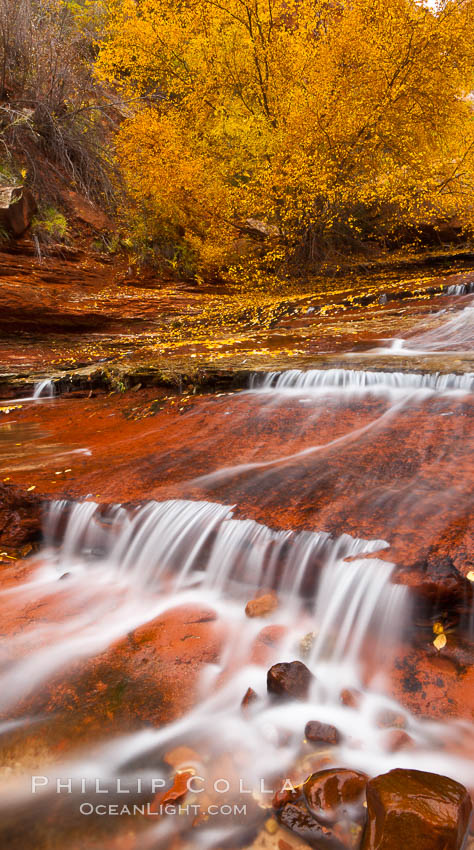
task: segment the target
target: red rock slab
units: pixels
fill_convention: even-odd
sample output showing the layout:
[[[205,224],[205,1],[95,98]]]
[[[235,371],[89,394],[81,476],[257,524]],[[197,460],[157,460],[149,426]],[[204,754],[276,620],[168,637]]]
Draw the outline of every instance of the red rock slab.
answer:
[[[388,681],[388,689],[397,701],[416,714],[421,714],[433,718],[459,717],[474,721],[474,666],[472,662],[472,649],[464,653],[450,652],[450,639],[448,635],[447,651],[437,652],[429,643],[426,648],[406,647],[398,653]]]
[[[159,727],[183,715],[192,707],[199,695],[200,674],[205,666],[218,661],[223,643],[225,628],[222,622],[216,620],[214,612],[207,609],[181,606],[167,611],[156,619],[140,627],[112,645],[105,651],[70,664],[67,671],[55,674],[16,708],[15,714],[55,716],[55,723],[51,733],[55,741],[62,733],[74,738],[102,736],[106,728],[108,734],[124,730],[142,728],[144,723]]]
[[[41,535],[42,515],[41,500],[31,492],[27,492],[15,486],[0,482],[0,548],[11,549],[17,549],[38,541]]]
[[[466,576],[470,562],[470,516],[473,498],[471,485],[474,475],[474,406],[465,399],[432,399],[402,408],[397,414],[386,416],[388,403],[372,397],[356,398],[342,406],[329,400],[322,411],[299,403],[299,397],[276,405],[273,399],[246,395],[189,401],[183,407],[178,399],[169,399],[155,416],[133,421],[143,409],[132,392],[124,398],[60,400],[21,411],[11,419],[41,428],[45,434],[17,449],[31,469],[12,469],[11,481],[49,495],[83,497],[86,492],[103,501],[177,497],[201,498],[236,504],[242,514],[277,528],[307,528],[387,540],[392,547],[388,555],[409,573],[412,565],[428,576],[448,559],[447,569]],[[87,448],[91,454],[60,458],[61,450]],[[230,471],[194,483],[189,480],[225,468]],[[248,468],[235,468],[247,463],[256,464]]]

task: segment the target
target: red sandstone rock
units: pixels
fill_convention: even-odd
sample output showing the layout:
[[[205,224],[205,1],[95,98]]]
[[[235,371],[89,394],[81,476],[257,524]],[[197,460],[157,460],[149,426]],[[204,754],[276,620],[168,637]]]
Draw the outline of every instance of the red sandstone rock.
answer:
[[[303,796],[310,812],[321,823],[331,825],[343,821],[349,821],[364,824],[366,814],[364,805],[366,797],[366,786],[369,778],[363,773],[345,769],[328,769],[314,774],[307,779],[303,787]]]
[[[324,743],[334,745],[338,744],[340,740],[340,733],[334,726],[316,721],[309,721],[305,728],[305,736],[307,740],[316,743]]]
[[[384,740],[386,748],[389,752],[397,752],[402,749],[411,749],[414,745],[413,740],[408,733],[401,729],[394,729],[387,731]]]
[[[357,708],[360,704],[361,700],[361,694],[355,689],[344,689],[340,695],[340,700],[345,706]]]
[[[0,483],[0,546],[8,548],[15,548],[20,547],[39,539],[41,531],[41,517],[42,511],[40,499],[32,493],[25,492],[11,485]]]
[[[468,828],[472,805],[468,792],[461,784],[445,777],[414,770],[397,769],[369,781],[367,788],[368,824],[364,837],[363,850],[399,850],[403,848],[418,850],[460,850]]]
[[[262,617],[266,616],[278,608],[278,600],[277,595],[273,592],[271,592],[255,598],[249,601],[246,606],[245,611],[246,614],[249,618]]]
[[[308,695],[311,683],[314,677],[308,668],[300,660],[287,663],[279,663],[272,666],[267,674],[267,689],[269,693],[275,696],[293,699],[305,699]]]

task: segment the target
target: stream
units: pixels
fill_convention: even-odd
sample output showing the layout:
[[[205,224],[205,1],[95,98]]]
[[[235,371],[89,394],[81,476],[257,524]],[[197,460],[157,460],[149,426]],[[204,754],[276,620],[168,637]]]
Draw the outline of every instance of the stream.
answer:
[[[384,340],[360,353],[354,370],[350,351],[341,367],[254,373],[245,391],[191,399],[189,410],[174,421],[149,418],[137,423],[135,443],[124,429],[119,439],[130,440],[131,462],[125,467],[113,439],[99,457],[85,419],[73,444],[53,422],[65,402],[46,379],[21,403],[42,416],[46,436],[33,425],[18,470],[37,469],[50,480],[56,463],[81,463],[83,499],[49,497],[44,506],[42,548],[26,560],[22,581],[5,586],[0,594],[4,619],[0,658],[0,729],[8,758],[1,773],[0,815],[5,825],[5,847],[20,847],[25,834],[54,835],[49,846],[66,850],[257,847],[262,823],[271,816],[272,795],[287,781],[297,784],[320,767],[348,767],[375,776],[400,766],[446,775],[474,790],[473,679],[459,683],[457,676],[474,648],[473,555],[467,544],[473,506],[474,372],[399,370],[399,357],[453,355],[474,349],[474,296],[466,289],[453,292],[455,309],[442,307],[403,338]],[[267,692],[267,669],[299,659],[313,674],[305,697],[282,702]],[[312,745],[304,735],[309,720],[333,725],[339,734],[332,745]],[[273,601],[264,619],[246,615],[246,603],[263,596]],[[2,471],[15,468],[13,447],[18,432],[13,428],[0,456]],[[176,773],[190,782],[188,795],[165,793],[177,785]],[[438,634],[446,635],[447,650],[432,645]],[[371,362],[383,354],[384,368]]]

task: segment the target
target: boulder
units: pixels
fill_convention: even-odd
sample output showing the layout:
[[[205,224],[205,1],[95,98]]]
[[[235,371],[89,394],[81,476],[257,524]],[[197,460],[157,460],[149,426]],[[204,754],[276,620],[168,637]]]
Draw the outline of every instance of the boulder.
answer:
[[[306,724],[305,731],[305,738],[314,743],[321,743],[335,745],[339,743],[340,739],[340,734],[336,727],[332,725],[319,722],[320,721],[310,721]]]
[[[399,850],[403,848],[415,848],[419,850],[461,850],[468,829],[472,805],[468,792],[460,783],[446,777],[414,770],[395,769],[370,781],[367,786],[367,798],[368,820],[362,850]]]
[[[252,218],[246,219],[242,228],[242,231],[253,238],[262,240],[272,238],[278,238],[280,235],[280,230],[276,225],[272,225],[260,220]]]
[[[34,197],[31,191],[23,187],[17,187],[9,186],[0,188],[0,226],[17,238],[21,236],[30,227],[33,217],[37,210],[37,205]]]
[[[279,663],[272,666],[267,673],[267,689],[269,693],[280,698],[297,699],[306,699],[314,676],[305,664],[299,661],[293,661],[294,662]]]

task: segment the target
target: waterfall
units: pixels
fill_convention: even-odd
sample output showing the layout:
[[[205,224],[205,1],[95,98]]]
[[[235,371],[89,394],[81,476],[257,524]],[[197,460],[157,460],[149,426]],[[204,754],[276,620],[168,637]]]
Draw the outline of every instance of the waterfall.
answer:
[[[272,372],[261,375],[255,373],[251,378],[251,389],[262,392],[269,391],[325,392],[370,393],[390,396],[399,392],[403,393],[420,390],[435,393],[443,393],[453,391],[472,392],[474,388],[474,373],[458,374],[396,372],[354,370],[338,368],[325,370],[317,369],[303,371],[295,369],[282,372]]]
[[[43,397],[47,397],[51,398],[55,395],[55,391],[54,384],[50,379],[45,379],[35,383],[33,394],[33,399],[39,399]]]
[[[469,294],[474,293],[474,281],[469,282],[461,284],[455,284],[449,285],[445,291],[445,294],[449,296],[463,296]]]
[[[392,584],[391,579],[395,565],[376,559],[359,559],[348,563],[341,561],[324,570],[315,606],[315,621],[318,625],[319,631],[312,652],[313,664],[328,658],[334,664],[353,666],[359,660],[369,629],[376,645],[391,646],[395,637],[399,635],[409,607],[407,588]]]
[[[320,571],[324,567],[330,568],[341,559],[380,551],[388,546],[383,540],[363,540],[343,534],[336,538],[325,532],[298,532],[273,530],[252,520],[234,518],[233,507],[214,503],[177,500],[150,502],[130,512],[119,505],[110,506],[105,510],[95,502],[71,503],[66,501],[52,502],[45,520],[45,540],[48,546],[58,545],[57,567],[62,573],[85,568],[100,561],[116,576],[133,581],[135,588],[159,588],[161,579],[171,576],[175,593],[191,585],[221,593],[235,592],[246,597],[261,587],[272,587],[288,598],[314,597]]]

